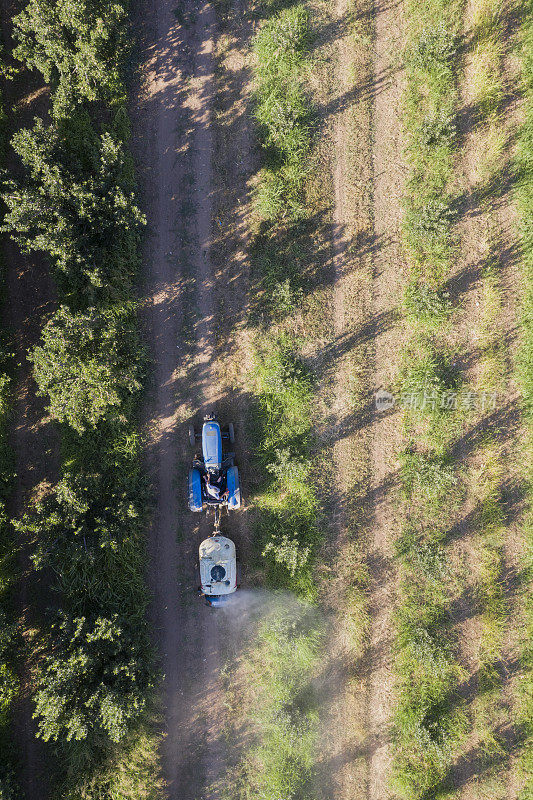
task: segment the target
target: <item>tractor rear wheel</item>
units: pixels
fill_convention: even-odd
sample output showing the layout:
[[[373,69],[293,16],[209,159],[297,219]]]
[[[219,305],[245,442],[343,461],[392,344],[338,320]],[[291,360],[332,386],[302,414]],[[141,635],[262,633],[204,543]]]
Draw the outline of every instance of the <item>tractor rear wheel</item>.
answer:
[[[190,444],[194,447],[196,442],[195,431],[194,426],[190,424],[189,429],[189,440]]]
[[[233,423],[231,421],[228,426],[229,439],[231,444],[233,444],[235,440],[234,427]]]

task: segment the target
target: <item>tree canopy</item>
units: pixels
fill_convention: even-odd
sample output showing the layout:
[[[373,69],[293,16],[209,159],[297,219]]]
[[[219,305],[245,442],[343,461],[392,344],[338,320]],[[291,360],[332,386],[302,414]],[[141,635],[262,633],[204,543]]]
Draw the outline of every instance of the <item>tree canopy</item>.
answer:
[[[139,717],[145,706],[147,692],[151,686],[150,662],[137,634],[130,631],[126,622],[117,615],[94,617],[72,617],[62,611],[57,623],[52,627],[53,649],[45,658],[40,674],[36,695],[36,708],[34,716],[39,719],[38,728],[40,737],[46,741],[61,738],[80,740],[87,738],[89,734],[100,733],[117,743],[125,737],[132,721]]]
[[[34,364],[34,375],[41,395],[49,395],[49,411],[56,420],[67,423],[81,434],[87,427],[93,427],[113,413],[118,413],[125,397],[140,388],[139,341],[128,309],[110,309],[99,311],[91,308],[85,313],[74,313],[62,305],[43,329],[41,344],[36,346],[30,356]]]
[[[140,231],[146,220],[136,204],[131,178],[130,164],[119,136],[110,131],[96,135],[86,114],[80,112],[73,121],[46,127],[41,119],[36,119],[33,129],[22,129],[15,134],[11,142],[26,168],[24,176],[19,182],[12,180],[6,182],[3,194],[7,209],[2,230],[10,233],[24,252],[42,251],[48,254],[63,277],[63,281],[73,299],[81,295],[90,303],[102,298],[124,298],[131,289],[139,258]]]
[[[123,3],[99,0],[30,0],[26,8],[14,18],[14,35],[18,43],[14,51],[14,56],[42,72],[46,83],[52,83],[54,110],[58,117],[68,112],[69,108],[83,100],[112,100],[124,97],[124,89],[120,74],[120,67],[125,47],[125,28],[127,13]]]

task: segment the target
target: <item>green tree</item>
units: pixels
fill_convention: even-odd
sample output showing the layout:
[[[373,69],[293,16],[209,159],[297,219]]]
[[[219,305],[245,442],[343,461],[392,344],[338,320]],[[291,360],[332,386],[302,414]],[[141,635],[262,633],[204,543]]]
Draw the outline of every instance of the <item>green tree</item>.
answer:
[[[14,35],[18,42],[13,55],[31,67],[36,68],[43,74],[45,81],[52,84],[54,111],[57,116],[67,115],[71,107],[84,99],[91,101],[99,99],[110,100],[123,99],[125,91],[119,74],[125,47],[125,28],[127,13],[123,3],[99,0],[31,0],[23,11],[14,18]]]
[[[63,277],[60,289],[80,305],[127,297],[132,290],[132,284],[139,262],[140,231],[146,220],[136,204],[131,178],[130,158],[125,155],[123,143],[117,134],[108,132],[97,136],[86,113],[80,113],[67,122],[47,127],[37,118],[33,128],[20,130],[13,137],[12,144],[26,168],[25,176],[18,182],[10,180],[5,183],[3,195],[7,211],[2,229],[12,235],[24,252],[42,251],[48,254]]]
[[[38,568],[48,565],[61,569],[62,563],[76,561],[79,556],[86,559],[91,552],[118,551],[125,540],[138,532],[141,515],[137,501],[139,497],[139,487],[132,487],[135,491],[135,497],[124,492],[110,490],[106,483],[105,477],[99,474],[83,475],[66,474],[64,478],[36,505],[31,517],[25,517],[22,523],[17,523],[17,528],[38,533],[39,539],[33,558],[35,564]]]
[[[49,568],[57,575],[57,587],[71,608],[80,614],[104,604],[107,609],[141,619],[146,609],[147,593],[143,578],[145,558],[143,533],[146,517],[148,487],[145,480],[134,476],[127,487],[119,487],[112,472],[104,468],[103,472],[86,473],[82,472],[66,473],[62,480],[33,507],[16,526],[19,530],[35,536],[36,547],[32,558],[36,569]]]
[[[147,695],[152,686],[151,669],[145,635],[129,630],[127,623],[115,614],[109,617],[72,617],[62,612],[57,623],[51,628],[52,648],[45,658],[38,681],[35,716],[38,720],[38,735],[46,741],[62,739],[71,740],[82,740],[88,737],[102,735],[117,743],[125,737],[132,723],[139,718],[145,707]]]
[[[0,608],[0,727],[6,724],[12,703],[18,692],[19,687],[17,678],[7,661],[8,654],[13,648],[13,642],[15,634],[15,625],[9,624],[4,612]]]
[[[36,346],[30,356],[34,366],[34,375],[41,395],[48,395],[50,399],[49,411],[57,421],[66,422],[81,434],[87,427],[94,427],[101,420],[119,412],[125,397],[140,388],[139,340],[136,334],[131,312],[127,309],[108,309],[101,312],[91,308],[85,313],[73,313],[67,307],[61,306],[44,328],[40,345]]]

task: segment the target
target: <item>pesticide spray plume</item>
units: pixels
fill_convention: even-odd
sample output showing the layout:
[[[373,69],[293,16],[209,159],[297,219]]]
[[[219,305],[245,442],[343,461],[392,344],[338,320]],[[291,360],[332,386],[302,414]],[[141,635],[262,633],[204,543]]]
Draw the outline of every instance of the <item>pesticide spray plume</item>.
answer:
[[[237,592],[218,611],[222,633],[221,638],[228,646],[224,675],[232,707],[241,709],[231,739],[234,749],[233,760],[244,783],[246,796],[267,796],[266,787],[276,791],[276,797],[286,797],[286,784],[295,781],[301,791],[312,791],[316,778],[316,765],[320,757],[320,714],[322,702],[317,682],[320,673],[326,630],[324,617],[316,605],[299,599],[289,592],[260,589],[245,589]],[[223,781],[229,786],[235,781],[230,770]]]

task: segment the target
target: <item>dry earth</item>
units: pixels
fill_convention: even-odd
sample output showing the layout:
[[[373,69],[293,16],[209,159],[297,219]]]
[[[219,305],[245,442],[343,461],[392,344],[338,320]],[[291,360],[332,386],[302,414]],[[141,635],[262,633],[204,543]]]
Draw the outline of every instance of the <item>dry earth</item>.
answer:
[[[403,88],[403,77],[398,65],[403,41],[402,20],[403,6],[401,2],[379,2],[375,7],[376,44],[374,130],[374,207],[375,271],[374,294],[375,346],[375,387],[387,390],[393,385],[397,354],[402,342],[402,332],[396,317],[405,279],[403,260],[400,245],[401,199],[405,177],[401,117],[401,99]],[[371,547],[372,582],[370,604],[372,623],[369,653],[368,723],[371,742],[369,800],[385,800],[392,795],[388,785],[391,761],[390,725],[394,699],[391,642],[396,585],[392,557],[392,547],[397,527],[394,515],[395,455],[400,448],[399,413],[393,409],[374,414],[371,464],[374,511]]]
[[[26,357],[27,351],[37,343],[43,324],[54,310],[55,294],[47,263],[41,256],[24,256],[13,242],[3,240],[6,290],[3,313],[13,337],[9,344],[14,355],[15,371],[13,379],[13,421],[11,433],[16,483],[9,510],[14,518],[21,518],[34,497],[58,477],[58,444],[56,432],[45,410],[45,400],[36,396],[31,366]],[[15,740],[21,759],[20,784],[27,800],[44,800],[48,794],[48,768],[43,745],[36,737],[36,723],[33,719],[32,674],[35,667],[35,654],[32,645],[41,625],[40,612],[50,601],[45,579],[38,578],[29,562],[30,542],[22,540],[19,555],[20,576],[16,597],[20,629],[27,645],[18,668],[22,690],[18,706],[15,711]],[[48,92],[38,75],[22,70],[13,81],[4,81],[2,88],[3,105],[6,112],[6,136],[8,140],[17,128],[31,125],[35,115],[47,116]],[[7,52],[11,46],[11,18],[19,10],[20,4],[5,0],[1,3],[2,43]],[[4,165],[14,175],[20,174],[21,165],[12,149],[8,145]]]
[[[232,245],[223,262],[214,246],[213,217],[219,214],[224,184],[230,193],[239,192],[243,210],[251,155],[237,161],[235,149],[250,154],[242,111],[233,108],[236,120],[229,118],[227,162],[214,164],[217,143],[213,120],[216,101],[215,13],[212,4],[200,2],[183,8],[165,0],[137,4],[136,14],[142,31],[144,81],[132,112],[135,147],[148,216],[149,231],[145,253],[146,277],[145,295],[147,336],[152,348],[154,376],[147,409],[148,458],[156,492],[156,507],[149,539],[150,562],[149,579],[154,595],[151,613],[164,676],[163,692],[165,721],[164,767],[171,797],[181,800],[218,797],[226,759],[225,720],[221,682],[222,618],[196,598],[197,551],[200,541],[212,532],[212,520],[187,513],[186,473],[193,454],[188,442],[188,423],[195,422],[198,430],[204,413],[216,411],[225,422],[224,413],[243,413],[243,402],[233,381],[244,345],[232,346],[218,335],[221,308],[223,321],[232,318],[234,324],[245,316],[245,268],[238,214],[225,222],[233,227]],[[230,530],[239,550],[245,549],[246,525],[243,513]],[[237,452],[246,476],[245,454],[241,447]],[[222,165],[227,171],[224,182],[219,178]],[[230,66],[238,75],[239,63]],[[231,524],[223,520],[223,531]]]

